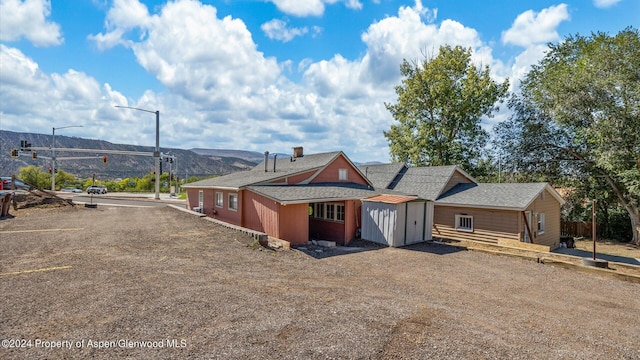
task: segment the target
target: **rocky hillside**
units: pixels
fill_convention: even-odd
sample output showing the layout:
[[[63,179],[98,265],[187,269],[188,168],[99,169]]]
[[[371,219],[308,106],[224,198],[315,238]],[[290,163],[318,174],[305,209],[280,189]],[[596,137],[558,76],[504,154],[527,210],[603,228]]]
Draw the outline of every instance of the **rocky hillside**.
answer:
[[[153,146],[140,146],[121,144],[115,144],[105,141],[56,135],[56,144],[58,148],[73,148],[96,149],[95,154],[87,153],[68,153],[56,152],[57,157],[96,156],[95,159],[67,160],[58,162],[58,168],[82,178],[89,178],[95,173],[99,178],[110,179],[142,176],[154,170],[154,157],[123,155],[108,155],[108,160],[105,165],[101,158],[100,150],[111,150],[149,152],[153,151]],[[182,178],[186,176],[201,176],[222,175],[239,171],[247,170],[256,165],[257,162],[236,157],[200,155],[190,150],[173,149],[161,147],[161,152],[165,154],[169,153],[177,157],[178,176]],[[46,170],[50,165],[50,160],[39,158],[34,160],[29,156],[21,156],[15,159],[10,156],[11,148],[19,148],[21,140],[27,140],[33,147],[49,147],[51,143],[51,135],[5,131],[0,130],[0,176],[9,176],[13,173],[17,173],[19,168],[30,165],[43,166]],[[39,151],[37,155],[51,157],[51,151]],[[163,163],[163,172],[169,172],[169,163]],[[171,166],[175,173],[176,162]]]

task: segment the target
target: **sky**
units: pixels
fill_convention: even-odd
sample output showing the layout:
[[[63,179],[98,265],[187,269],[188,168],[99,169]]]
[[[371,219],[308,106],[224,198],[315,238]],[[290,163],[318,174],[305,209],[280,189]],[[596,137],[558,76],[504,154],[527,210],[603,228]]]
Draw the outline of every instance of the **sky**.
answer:
[[[56,134],[104,140],[115,143],[155,146],[155,114],[114,107],[125,106],[160,112],[160,148],[212,148],[291,153],[292,147],[303,146],[305,154],[342,150],[355,162],[390,161],[389,146],[383,134],[395,121],[384,104],[397,102],[394,87],[401,83],[400,64],[403,59],[418,60],[433,56],[441,45],[461,46],[472,49],[474,65],[489,66],[495,81],[507,79],[515,92],[521,79],[544,55],[549,43],[557,43],[569,36],[604,32],[613,36],[628,26],[640,27],[640,0],[573,0],[564,2],[541,0],[409,0],[225,0],[219,1],[173,0],[0,0],[0,130],[50,134],[55,126]],[[504,103],[493,117],[481,120],[488,131],[509,116]]]

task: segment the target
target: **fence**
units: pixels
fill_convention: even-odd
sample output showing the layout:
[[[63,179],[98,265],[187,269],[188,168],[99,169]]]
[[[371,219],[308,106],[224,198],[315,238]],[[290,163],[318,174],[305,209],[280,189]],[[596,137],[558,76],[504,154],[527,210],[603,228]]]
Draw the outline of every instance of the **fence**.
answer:
[[[588,222],[579,222],[561,221],[561,236],[578,237],[585,237],[592,238],[592,223]]]

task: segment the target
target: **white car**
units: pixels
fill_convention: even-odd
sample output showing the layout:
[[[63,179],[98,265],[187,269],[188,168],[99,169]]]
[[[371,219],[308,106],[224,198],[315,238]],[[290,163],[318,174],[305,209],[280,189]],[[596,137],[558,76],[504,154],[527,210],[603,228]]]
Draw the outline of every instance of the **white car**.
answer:
[[[90,194],[105,194],[107,193],[107,189],[105,186],[101,185],[95,185],[93,186],[89,186],[87,189],[87,193]]]
[[[64,188],[60,190],[63,192],[80,193],[82,193],[82,190],[77,188]]]

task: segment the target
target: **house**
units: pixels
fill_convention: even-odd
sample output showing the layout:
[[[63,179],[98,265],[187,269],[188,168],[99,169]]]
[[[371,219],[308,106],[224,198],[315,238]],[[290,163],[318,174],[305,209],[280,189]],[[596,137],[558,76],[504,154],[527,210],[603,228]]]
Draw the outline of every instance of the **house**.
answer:
[[[302,147],[296,147],[292,156],[281,159],[266,152],[264,161],[249,171],[240,172],[187,184],[183,187],[187,194],[187,206],[222,221],[266,233],[270,236],[288,241],[294,244],[305,244],[311,239],[329,240],[341,244],[346,244],[356,236],[356,232],[361,223],[361,199],[376,195],[373,185],[348,158],[342,151],[305,155]]]
[[[416,194],[421,198],[434,202],[433,219],[433,237],[461,240],[475,240],[514,245],[521,242],[541,245],[539,249],[556,249],[560,244],[560,208],[565,201],[548,183],[512,183],[492,184],[480,183],[457,166],[409,167],[402,164],[361,165],[360,170],[369,176],[378,190],[384,186],[391,190]]]
[[[200,181],[185,185],[188,207],[225,222],[266,233],[270,236],[288,241],[294,244],[304,244],[313,239],[334,241],[339,244],[348,244],[360,231],[364,239],[391,246],[402,246],[435,238],[444,238],[458,240],[476,240],[507,244],[530,243],[542,249],[554,249],[560,245],[560,207],[565,200],[547,183],[517,184],[481,184],[458,166],[411,167],[399,163],[355,166],[342,151],[305,155],[302,147],[296,147],[291,157],[279,158],[266,152],[263,161],[251,170]]]

